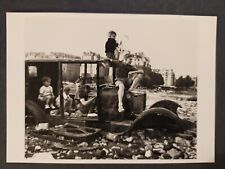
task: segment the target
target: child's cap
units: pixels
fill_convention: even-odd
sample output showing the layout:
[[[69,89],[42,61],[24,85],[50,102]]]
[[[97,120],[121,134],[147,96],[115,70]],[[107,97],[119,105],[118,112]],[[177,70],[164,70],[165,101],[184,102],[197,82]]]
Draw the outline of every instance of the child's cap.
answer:
[[[45,77],[42,77],[41,81],[42,79],[42,82],[51,81],[51,78],[47,76],[43,76]]]
[[[112,34],[116,35],[116,32],[112,30],[110,31],[109,31],[108,35],[112,35]]]
[[[70,87],[68,86],[67,85],[64,89],[64,91],[70,92],[68,91],[70,91]]]

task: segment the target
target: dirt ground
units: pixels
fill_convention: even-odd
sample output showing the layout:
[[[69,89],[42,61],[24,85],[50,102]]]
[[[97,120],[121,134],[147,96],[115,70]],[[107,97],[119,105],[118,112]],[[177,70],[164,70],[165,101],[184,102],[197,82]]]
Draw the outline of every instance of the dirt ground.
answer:
[[[166,99],[171,100],[177,102],[180,106],[181,104],[182,108],[179,108],[177,112],[178,112],[178,115],[180,118],[189,120],[193,122],[196,122],[197,120],[197,101],[188,101],[189,97],[190,98],[196,97],[196,93],[186,93],[182,94],[172,91],[169,91],[165,92],[147,92],[147,101],[146,103],[147,107],[148,107],[156,102],[160,100]]]
[[[31,127],[26,127],[25,146],[25,158],[48,159],[72,159],[76,160],[83,159],[194,159],[197,157],[196,152],[197,152],[196,147],[197,141],[196,128],[179,133],[169,133],[165,131],[157,130],[153,129],[137,130],[125,135],[117,137],[117,139],[112,138],[108,139],[106,135],[99,136],[93,140],[80,142],[79,143],[71,139],[68,145],[62,144],[32,136],[28,133]],[[165,92],[160,92],[146,91],[147,95],[147,108],[157,101],[165,99],[173,100],[183,107],[178,109],[178,116],[182,119],[186,119],[194,123],[197,123],[197,101],[187,101],[191,98],[195,96],[195,94],[185,93],[186,94],[177,93],[169,91]]]

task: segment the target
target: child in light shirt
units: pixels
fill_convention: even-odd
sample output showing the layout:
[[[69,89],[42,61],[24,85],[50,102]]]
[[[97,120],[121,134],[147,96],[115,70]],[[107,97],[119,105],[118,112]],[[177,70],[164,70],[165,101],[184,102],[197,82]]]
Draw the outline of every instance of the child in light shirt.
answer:
[[[45,102],[45,109],[50,109],[48,108],[55,109],[55,106],[53,105],[55,96],[54,95],[52,86],[50,85],[51,83],[51,78],[49,77],[45,76],[42,78],[42,82],[43,84],[39,90],[38,100],[43,101],[41,102]]]
[[[73,99],[69,96],[70,90],[70,86],[69,88],[68,86],[64,88],[63,96],[64,102],[64,111],[69,113],[70,116],[71,112],[72,110],[73,112],[72,105]],[[59,95],[56,99],[56,105],[59,109],[60,105],[60,97]]]

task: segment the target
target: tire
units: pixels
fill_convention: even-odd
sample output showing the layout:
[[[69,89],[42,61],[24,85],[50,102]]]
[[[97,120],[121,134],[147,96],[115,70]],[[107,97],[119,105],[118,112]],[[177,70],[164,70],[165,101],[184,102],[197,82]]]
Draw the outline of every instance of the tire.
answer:
[[[155,107],[157,108],[152,108],[144,111],[140,116],[136,118],[130,128],[130,129],[147,128],[165,129],[172,130],[176,130],[176,131],[184,129],[183,120],[182,120],[173,112],[167,109],[163,108]]]
[[[37,124],[41,123],[45,123],[47,121],[46,118],[46,114],[44,110],[37,104],[34,101],[30,100],[26,100],[25,103],[26,114],[29,113],[31,113],[33,116],[35,120],[36,125]]]
[[[181,106],[177,103],[173,101],[169,100],[163,100],[159,101],[153,104],[150,108],[161,107],[161,108],[165,108],[171,111],[175,114],[177,115],[177,108],[180,107],[180,108],[183,106]]]

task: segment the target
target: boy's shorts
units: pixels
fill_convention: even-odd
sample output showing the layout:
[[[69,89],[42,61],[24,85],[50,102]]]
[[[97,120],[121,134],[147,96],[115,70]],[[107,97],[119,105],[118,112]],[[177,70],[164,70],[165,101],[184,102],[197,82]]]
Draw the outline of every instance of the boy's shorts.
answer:
[[[125,90],[129,89],[132,84],[133,80],[129,78],[117,78],[116,81],[119,81],[123,83],[125,87]]]
[[[39,96],[38,99],[41,101],[45,101],[50,98],[52,98],[53,100],[54,96],[49,96],[51,95],[47,96],[42,96],[44,97]]]
[[[115,59],[115,57],[114,53],[108,52],[106,54],[107,58],[111,59]]]

